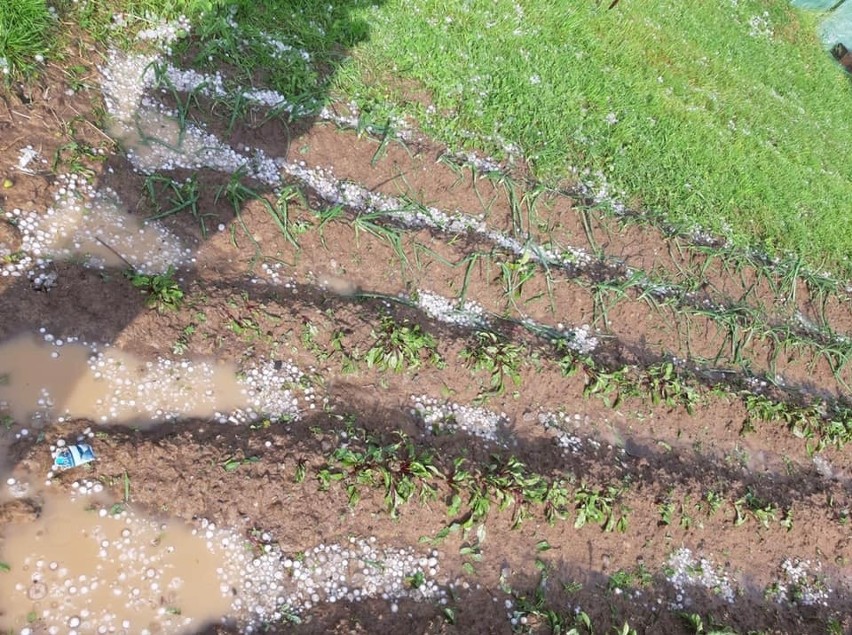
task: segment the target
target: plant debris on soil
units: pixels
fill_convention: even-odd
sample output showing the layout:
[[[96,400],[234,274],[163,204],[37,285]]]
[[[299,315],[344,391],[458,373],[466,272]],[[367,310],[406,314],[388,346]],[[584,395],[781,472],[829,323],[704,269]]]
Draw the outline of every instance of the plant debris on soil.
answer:
[[[412,127],[399,132],[369,127],[351,105],[333,101],[309,115],[261,81],[235,91],[227,69],[206,75],[189,68],[189,58],[206,43],[181,22],[151,25],[130,47],[101,49],[97,59],[68,59],[74,77],[54,69],[27,85],[27,99],[9,93],[0,112],[0,176],[6,179],[0,203],[0,629],[21,633],[214,633],[247,632],[384,633],[835,633],[852,632],[852,459],[851,287],[796,260],[772,261],[705,234],[677,235],[637,214],[604,213],[588,190],[548,187],[487,157],[443,148]],[[56,455],[77,444],[90,446],[94,461],[59,470]],[[307,59],[289,44],[269,38],[270,50]],[[176,38],[191,38],[185,58],[169,52]]]

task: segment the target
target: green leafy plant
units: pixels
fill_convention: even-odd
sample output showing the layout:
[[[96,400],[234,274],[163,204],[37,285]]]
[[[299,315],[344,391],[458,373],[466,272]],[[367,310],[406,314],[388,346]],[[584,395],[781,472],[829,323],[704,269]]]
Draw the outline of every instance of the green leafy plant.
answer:
[[[520,368],[523,362],[525,351],[523,347],[505,340],[497,334],[489,331],[479,331],[474,338],[459,354],[462,360],[475,371],[486,370],[490,375],[489,389],[485,394],[500,395],[505,392],[505,378],[508,377],[516,386],[521,384]]]
[[[368,367],[375,367],[381,370],[391,370],[395,372],[402,372],[407,369],[413,370],[419,368],[424,360],[436,365],[441,366],[443,362],[437,351],[437,346],[435,338],[422,330],[420,326],[408,322],[398,323],[391,317],[386,315],[381,318],[378,330],[373,330],[374,343],[365,356]]]
[[[221,467],[227,472],[231,472],[236,470],[243,465],[249,465],[255,463],[260,462],[260,458],[256,456],[242,457],[231,456],[225,459],[220,462]]]
[[[574,526],[579,529],[589,523],[598,524],[607,532],[615,530],[623,533],[627,528],[627,518],[626,513],[618,508],[618,499],[620,492],[617,488],[610,486],[604,489],[598,490],[593,489],[584,484],[574,494],[575,509],[577,514]]]
[[[141,289],[146,296],[146,303],[149,308],[156,308],[160,313],[170,310],[175,311],[180,309],[184,300],[184,292],[174,277],[175,270],[171,265],[165,273],[155,274],[143,274],[131,269],[124,273],[134,287]]]
[[[675,365],[671,362],[668,362],[653,366],[647,369],[647,386],[653,404],[664,403],[670,407],[683,406],[689,414],[693,413],[694,407],[699,398],[698,390],[679,376]]]

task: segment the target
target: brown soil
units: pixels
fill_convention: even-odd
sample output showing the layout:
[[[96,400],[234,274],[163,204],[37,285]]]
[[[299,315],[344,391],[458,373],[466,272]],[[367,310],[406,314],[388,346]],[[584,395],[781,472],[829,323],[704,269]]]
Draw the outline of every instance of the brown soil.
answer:
[[[45,326],[51,333],[108,343],[145,356],[177,357],[172,346],[193,325],[183,356],[213,356],[240,364],[259,359],[290,359],[306,372],[330,405],[299,420],[255,429],[191,420],[140,431],[117,426],[98,427],[96,463],[59,476],[52,487],[67,491],[74,479],[130,475],[133,505],[189,520],[203,517],[247,532],[255,527],[271,533],[284,552],[295,553],[327,541],[370,535],[385,543],[416,546],[448,525],[446,483],[433,503],[403,505],[398,521],[388,516],[379,490],[364,489],[358,507],[350,507],[342,485],[321,491],[316,476],[340,442],[345,420],[387,441],[400,431],[434,453],[445,472],[457,455],[484,466],[491,455],[516,457],[537,473],[598,491],[613,487],[628,520],[625,532],[605,531],[594,523],[575,530],[576,508],[569,519],[548,525],[539,509],[513,531],[510,510],[488,515],[481,559],[472,563],[459,552],[472,538],[456,532],[439,545],[446,579],[468,583],[451,601],[455,624],[435,604],[403,602],[394,614],[383,600],[322,606],[292,630],[315,633],[510,633],[504,602],[510,595],[532,597],[546,568],[551,582],[542,590],[548,605],[566,614],[581,606],[602,633],[627,621],[641,633],[687,632],[684,620],[667,607],[677,596],[662,574],[668,556],[680,546],[711,556],[741,579],[743,592],[729,605],[707,589],[691,588],[688,608],[741,631],[790,633],[823,632],[832,617],[851,630],[849,512],[852,495],[852,458],[841,449],[829,448],[819,455],[832,467],[830,477],[818,471],[807,443],[790,432],[784,421],[752,422],[737,392],[697,387],[700,396],[691,414],[678,402],[658,402],[651,394],[584,397],[592,378],[582,371],[566,377],[558,365],[563,355],[518,325],[525,316],[551,326],[593,324],[604,341],[597,354],[604,368],[642,367],[672,355],[704,370],[783,374],[792,393],[847,398],[852,369],[842,370],[839,383],[825,361],[804,348],[787,348],[776,358],[767,340],[755,337],[734,360],[726,333],[711,319],[649,304],[630,291],[623,299],[591,293],[609,267],[593,267],[591,273],[554,272],[548,281],[540,269],[514,299],[504,294],[501,264],[516,260],[483,242],[423,230],[403,232],[404,263],[388,240],[354,227],[349,214],[320,228],[316,193],[306,192],[309,205],[292,204],[289,217],[300,248],[289,243],[257,200],[240,209],[240,225],[228,203],[215,195],[231,176],[205,170],[197,172],[209,235],[186,213],[162,221],[197,252],[195,267],[178,273],[186,298],[180,311],[153,312],[119,270],[93,271],[71,262],[53,264],[60,283],[49,292],[35,291],[27,278],[0,277],[0,339]],[[694,280],[710,301],[741,301],[763,312],[764,319],[778,324],[797,311],[841,334],[852,332],[849,298],[832,294],[822,310],[803,282],[783,298],[754,268],[734,266],[642,225],[620,224],[562,195],[521,211],[524,230],[537,240],[602,251],[608,264],[620,263],[682,283]],[[424,141],[412,152],[393,142],[373,160],[379,141],[320,123],[304,129],[274,121],[258,127],[237,126],[227,141],[261,148],[271,155],[333,168],[336,175],[373,190],[464,213],[485,213],[490,226],[512,234],[513,216],[506,188],[435,162],[442,150]],[[15,186],[0,193],[2,209],[25,208],[43,213],[52,202],[55,175],[49,164],[30,175],[15,170],[20,146],[30,144],[48,158],[69,141],[112,149],[94,117],[95,90],[68,96],[59,71],[21,98],[8,94],[0,123],[7,141],[0,150],[0,177],[11,177]],[[517,386],[507,376],[505,393],[488,396],[489,372],[472,370],[459,355],[473,340],[473,332],[433,320],[418,310],[367,294],[394,296],[422,289],[455,298],[466,285],[466,296],[497,316],[496,329],[523,352]],[[429,436],[410,412],[412,395],[423,394],[504,413],[509,423],[498,446],[464,434]],[[433,334],[444,365],[429,364],[400,374],[368,368],[362,357],[373,344],[382,313]],[[819,560],[833,593],[821,609],[765,599],[763,593],[786,558]],[[24,422],[13,422],[3,434],[13,477],[41,481],[51,465],[48,443],[77,435],[90,421],[50,425],[22,441],[10,442]],[[154,214],[140,177],[119,154],[90,165],[100,185],[116,190],[133,214]],[[577,415],[582,449],[566,455],[536,418],[539,410]],[[654,574],[639,588],[621,594],[607,587],[612,575],[640,564]],[[0,527],[38,514],[38,496],[0,506]],[[278,263],[285,286],[251,281],[261,262]],[[261,459],[231,472],[221,469],[222,458],[236,453]],[[701,503],[712,490],[724,501],[716,514]],[[0,222],[0,243],[14,242],[15,230]],[[775,509],[765,526],[753,511],[762,505]],[[201,110],[195,116],[221,132],[224,125]],[[548,632],[542,618],[531,617],[531,630]],[[301,461],[308,477],[300,484],[293,478]],[[570,594],[560,583],[579,582],[583,588]],[[676,511],[667,523],[660,512],[667,503]],[[468,272],[464,259],[481,253]],[[316,327],[313,339],[305,338],[305,325]],[[65,123],[79,116],[80,123],[71,131]]]

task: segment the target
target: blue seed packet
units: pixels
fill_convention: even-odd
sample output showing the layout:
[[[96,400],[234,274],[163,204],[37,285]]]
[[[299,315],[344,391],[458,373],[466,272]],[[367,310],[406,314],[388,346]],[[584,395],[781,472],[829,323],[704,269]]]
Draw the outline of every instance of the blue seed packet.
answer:
[[[86,444],[77,444],[63,447],[58,451],[54,459],[54,467],[59,470],[65,470],[85,464],[95,460],[96,457],[90,445]]]

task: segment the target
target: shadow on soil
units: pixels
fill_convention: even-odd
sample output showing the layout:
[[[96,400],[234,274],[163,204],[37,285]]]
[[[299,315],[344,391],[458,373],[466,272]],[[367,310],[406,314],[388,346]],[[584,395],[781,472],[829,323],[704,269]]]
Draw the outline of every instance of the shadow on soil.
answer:
[[[463,434],[430,436],[428,444],[441,452],[460,453],[475,461],[486,462],[492,453],[510,453],[548,477],[564,475],[567,464],[577,480],[602,479],[616,483],[628,477],[635,482],[659,484],[655,495],[662,497],[671,486],[680,485],[701,497],[708,484],[737,499],[749,493],[756,498],[784,509],[818,495],[831,496],[837,488],[848,488],[850,483],[822,478],[814,468],[770,472],[751,470],[731,457],[710,456],[692,448],[680,448],[676,453],[660,447],[655,439],[624,435],[617,443],[592,436],[598,447],[585,444],[582,450],[567,457],[552,437],[531,433],[535,425],[513,422],[502,432],[511,450],[501,450],[486,443],[468,443]],[[26,280],[21,280],[0,297],[0,315],[6,316],[0,325],[1,339],[41,327],[58,337],[76,336],[91,342],[114,342],[145,308],[144,298],[125,280],[121,269],[96,271],[69,264],[57,266],[62,283],[49,292],[34,292]],[[441,342],[460,348],[470,337],[472,332],[428,319],[420,311],[403,305],[388,305],[383,300],[337,295],[315,286],[296,284],[292,295],[242,280],[219,280],[197,281],[191,271],[185,286],[190,287],[197,282],[205,294],[236,294],[257,305],[271,304],[281,313],[290,314],[289,324],[301,324],[312,313],[331,311],[342,329],[369,333],[378,315],[385,313],[419,324]],[[384,438],[398,431],[419,439],[423,428],[412,416],[406,404],[392,406],[357,383],[340,380],[324,387],[330,398],[371,433]],[[182,324],[176,315],[166,313],[156,317],[164,346],[157,351],[164,354],[173,332],[179,332]],[[543,356],[553,355],[556,361],[560,356],[521,329],[509,330],[506,336],[539,349]],[[236,358],[244,351],[238,340],[230,345]],[[57,402],[64,402],[67,394],[52,395]],[[67,388],[69,394],[75,383],[69,380]],[[135,423],[146,428],[146,421]],[[81,367],[81,376],[89,367]]]
[[[91,479],[131,473],[131,503],[184,519],[204,517],[229,526],[260,527],[272,534],[285,553],[301,551],[349,535],[351,518],[345,492],[334,484],[328,491],[317,490],[316,472],[341,442],[340,423],[349,412],[360,414],[356,425],[368,425],[372,433],[390,442],[399,430],[417,429],[410,416],[397,410],[377,408],[372,401],[362,413],[357,400],[345,390],[336,397],[344,403],[335,414],[317,413],[296,422],[252,429],[193,421],[162,425],[145,431],[116,426],[99,427],[99,461],[56,477],[58,487],[65,488],[84,471]],[[528,602],[530,632],[548,632],[546,609],[557,612],[571,625],[575,609],[587,612],[599,633],[628,622],[641,633],[691,633],[680,613],[700,613],[707,627],[711,619],[741,632],[766,629],[776,632],[824,632],[829,617],[852,615],[852,600],[845,589],[836,588],[822,607],[790,606],[765,597],[755,581],[743,580],[744,592],[730,605],[711,590],[695,587],[677,590],[660,575],[644,574],[616,592],[611,577],[618,571],[583,566],[576,550],[591,548],[598,528],[589,527],[577,532],[576,546],[566,543],[536,554],[533,545],[528,546],[529,572],[510,570],[504,585],[496,580],[509,556],[497,526],[510,520],[495,514],[489,535],[499,536],[484,543],[484,561],[476,566],[482,576],[466,576],[448,553],[441,572],[452,580],[468,579],[469,589],[458,588],[447,600],[455,625],[449,624],[443,605],[400,601],[398,613],[391,612],[387,601],[376,600],[320,606],[309,614],[300,626],[272,624],[267,632],[344,633],[511,633],[505,602],[511,594]],[[380,491],[364,488],[359,508],[370,532],[377,532],[380,544],[412,544],[418,535],[430,535],[448,521],[439,502],[420,517],[416,501],[405,504],[396,523],[385,514]],[[17,443],[11,449],[18,466],[36,475],[48,469],[51,460],[45,444]],[[448,465],[453,456],[476,458],[480,445],[459,436],[433,439],[427,444]],[[549,474],[561,473],[551,444],[543,440],[526,443],[522,440],[516,455],[550,457]],[[90,422],[77,421],[55,426],[47,439],[72,436]],[[233,471],[221,469],[223,456],[254,456],[260,460]],[[200,633],[238,633],[239,628],[213,624]],[[298,461],[307,465],[305,482],[296,483],[293,474]],[[582,469],[589,457],[572,457],[571,469]],[[534,559],[544,568],[546,584],[532,566]],[[531,538],[520,530],[518,545]],[[453,542],[437,547],[447,553]]]
[[[77,337],[85,341],[107,344],[115,342],[146,308],[145,299],[124,276],[128,268],[89,269],[71,261],[51,263],[49,270],[58,274],[58,284],[48,292],[35,291],[27,277],[1,279],[7,285],[0,284],[0,341],[43,327],[60,338]],[[181,54],[184,62],[223,56],[232,46],[242,51],[241,35],[231,23],[249,9],[254,16],[292,14],[294,20],[276,25],[277,31],[290,36],[315,63],[315,72],[293,79],[281,90],[290,103],[322,103],[337,71],[353,46],[369,38],[369,24],[354,13],[367,4],[362,0],[346,0],[330,3],[319,24],[305,14],[304,2],[285,0],[266,7],[249,0],[240,0],[224,5],[220,3],[203,17]],[[72,134],[70,144],[76,144],[74,126],[64,127],[47,95],[65,92],[66,86],[47,85],[32,98],[17,99],[12,95],[3,95],[11,120],[0,129],[13,126],[9,134],[22,140]],[[150,212],[143,203],[146,199],[145,176],[132,170],[126,158],[120,153],[111,155],[95,179],[99,187],[105,186],[117,191],[132,213]],[[42,211],[51,203],[50,194],[57,186],[55,175],[67,166],[60,163],[29,177],[22,175],[14,189],[0,191],[0,210],[35,207]],[[236,148],[262,138],[276,150],[276,156],[285,154],[287,146],[314,123],[313,117],[295,117],[286,111],[275,114],[254,129],[256,140],[229,134],[222,139]],[[205,189],[199,204],[220,214],[205,219],[213,229],[219,222],[238,225],[241,209],[215,187]],[[178,236],[198,249],[216,230],[202,231],[199,223],[178,222]],[[16,230],[0,216],[0,242],[21,243]],[[231,175],[210,171],[201,171],[213,185],[227,186]],[[270,187],[250,180],[244,184],[259,196],[270,193]],[[167,171],[175,180],[187,177],[188,170]],[[284,46],[286,54],[296,56],[298,65],[302,63],[297,50]],[[250,79],[263,85],[266,79],[262,70]],[[222,68],[224,75],[236,74],[238,59],[233,68]],[[226,113],[218,123],[221,128],[232,113]],[[86,117],[77,110],[75,120],[85,121]],[[163,327],[168,330],[169,316],[163,315]],[[46,121],[62,130],[46,130]],[[248,136],[252,134],[252,126],[241,126]],[[381,6],[384,0],[371,0],[370,5]],[[63,401],[67,395],[56,394],[56,401]],[[12,117],[12,111],[22,111],[23,116]],[[271,136],[270,127],[277,127],[278,133]],[[194,271],[185,277],[190,281],[195,275]],[[94,137],[102,141],[103,132]],[[8,162],[13,167],[18,157]],[[69,392],[74,382],[68,381]]]

